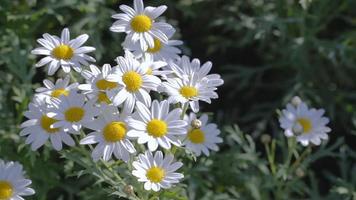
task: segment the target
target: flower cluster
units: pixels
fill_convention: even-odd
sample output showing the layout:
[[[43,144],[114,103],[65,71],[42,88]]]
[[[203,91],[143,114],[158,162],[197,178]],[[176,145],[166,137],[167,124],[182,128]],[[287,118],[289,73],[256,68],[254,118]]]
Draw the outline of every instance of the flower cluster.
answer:
[[[88,39],[88,34],[81,35],[75,39],[71,40],[69,30],[65,27],[60,37],[46,33],[37,42],[43,46],[32,50],[33,54],[46,56],[35,65],[38,67],[48,65],[48,75],[53,75],[61,67],[67,75],[53,82],[47,79],[43,81],[44,87],[38,88],[28,110],[24,115],[29,119],[22,124],[21,136],[26,136],[26,144],[31,144],[32,150],[36,150],[45,144],[49,140],[53,148],[58,151],[63,148],[63,143],[69,146],[76,145],[72,137],[80,137],[80,145],[94,145],[91,153],[93,161],[119,159],[133,166],[132,174],[137,177],[139,182],[144,182],[144,189],[158,191],[162,188],[168,188],[177,183],[184,177],[182,173],[175,172],[184,164],[176,161],[170,150],[174,147],[181,148],[197,156],[203,154],[209,156],[210,151],[218,151],[217,144],[223,142],[219,136],[220,132],[216,124],[209,123],[207,114],[198,114],[200,101],[211,103],[211,99],[219,98],[215,90],[224,83],[218,74],[209,74],[213,63],[207,62],[202,65],[198,59],[191,59],[186,56],[181,56],[181,51],[176,47],[183,43],[178,40],[172,40],[175,30],[171,25],[158,18],[167,8],[166,6],[152,7],[144,7],[142,0],[134,0],[134,8],[124,5],[120,6],[121,13],[112,16],[116,21],[109,29],[114,32],[126,32],[126,38],[122,44],[126,55],[116,57],[116,65],[105,64],[99,67],[89,63],[96,60],[86,54],[96,49],[88,46],[82,46]],[[70,84],[71,67],[85,79],[85,83],[81,84],[75,81]],[[146,149],[141,153],[142,146]]]

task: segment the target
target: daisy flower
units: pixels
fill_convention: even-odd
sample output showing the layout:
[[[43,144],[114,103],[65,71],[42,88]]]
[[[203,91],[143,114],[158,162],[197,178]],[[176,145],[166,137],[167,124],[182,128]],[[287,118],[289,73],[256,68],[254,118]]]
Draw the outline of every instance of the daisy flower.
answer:
[[[215,99],[219,97],[215,91],[217,89],[214,87],[209,87],[208,79],[202,80],[198,80],[196,75],[191,79],[171,78],[167,78],[167,81],[162,83],[160,91],[165,92],[169,95],[168,101],[173,104],[177,103],[188,104],[194,112],[199,112],[199,100],[204,102],[211,103],[211,99]]]
[[[107,77],[107,81],[117,82],[120,88],[114,89],[107,91],[108,96],[114,105],[118,106],[125,102],[125,106],[128,110],[128,111],[132,112],[135,106],[136,100],[145,103],[148,107],[151,103],[151,98],[148,91],[156,90],[161,81],[158,77],[147,73],[149,69],[140,67],[141,63],[134,59],[132,54],[127,51],[125,57],[118,57],[117,60],[118,66],[114,67],[114,72]]]
[[[160,60],[163,61],[177,60],[180,58],[179,54],[181,54],[181,50],[176,47],[183,44],[183,42],[179,40],[169,40],[165,43],[161,42],[158,38],[154,38],[154,45],[153,47],[149,47],[147,50],[143,51],[140,47],[140,46],[139,42],[133,43],[131,42],[130,38],[126,38],[126,39],[123,44],[123,47],[128,50],[132,52],[137,58],[145,58],[150,59],[156,61]],[[172,37],[174,33],[173,29],[165,31],[168,38]]]
[[[170,70],[161,70],[167,66],[167,63],[163,61],[153,61],[152,59],[148,58],[149,59],[144,59],[141,64],[140,67],[141,68],[145,71],[146,71],[146,74],[150,75],[166,77],[167,74],[171,74],[173,72]]]
[[[86,126],[86,127],[96,131],[91,133],[79,142],[81,144],[93,144],[98,143],[92,153],[92,157],[94,161],[98,161],[102,157],[106,162],[112,157],[112,153],[118,159],[120,159],[126,162],[130,159],[130,154],[136,153],[136,151],[133,145],[130,141],[127,136],[128,127],[126,121],[129,116],[125,113],[119,115],[118,107],[106,105],[102,107],[103,111],[101,115]]]
[[[145,154],[141,154],[138,156],[138,160],[133,162],[134,169],[132,172],[133,175],[137,177],[139,182],[145,182],[144,185],[145,190],[152,190],[158,192],[161,188],[166,189],[172,187],[173,184],[179,183],[180,179],[184,178],[183,174],[175,172],[178,169],[184,164],[180,162],[173,162],[173,155],[167,155],[164,157],[162,151],[157,151],[154,156],[151,152],[147,151],[146,150]]]
[[[23,200],[22,196],[29,196],[35,194],[35,191],[31,188],[27,187],[33,182],[31,180],[23,178],[25,173],[23,170],[23,166],[17,162],[5,162],[2,160],[0,160],[0,199],[3,200]]]
[[[63,96],[58,99],[52,99],[52,103],[53,107],[50,108],[50,112],[46,115],[57,120],[49,127],[54,128],[63,128],[64,131],[77,132],[81,129],[82,125],[91,121],[93,117],[97,115],[99,111],[98,108],[94,107],[92,101],[85,102],[85,96],[82,94],[75,93],[71,93],[67,96]]]
[[[32,103],[29,104],[29,110],[23,114],[29,119],[21,124],[22,131],[20,132],[20,136],[27,136],[26,140],[26,144],[31,144],[31,150],[35,151],[46,143],[49,139],[54,149],[58,151],[62,149],[62,142],[70,146],[74,146],[75,144],[74,140],[72,139],[70,135],[61,128],[53,128],[52,125],[58,121],[56,119],[47,116],[48,112],[48,107],[46,103],[39,98],[35,97]]]
[[[88,40],[89,36],[87,34],[83,34],[72,40],[70,40],[70,34],[68,28],[64,28],[61,34],[61,37],[54,36],[47,33],[43,34],[43,38],[38,39],[37,42],[43,46],[30,51],[33,55],[42,55],[46,56],[39,61],[36,65],[36,67],[40,67],[48,64],[48,75],[52,75],[56,72],[59,67],[61,67],[65,73],[69,73],[72,66],[75,71],[80,72],[81,70],[81,66],[84,65],[86,66],[90,64],[87,62],[95,62],[95,59],[92,57],[85,54],[95,51],[95,47],[85,46],[81,46]]]
[[[222,143],[223,141],[218,135],[220,134],[220,130],[218,129],[216,124],[212,123],[208,123],[208,117],[205,113],[198,119],[194,113],[192,113],[188,116],[186,116],[186,120],[187,120],[189,125],[187,128],[187,136],[185,141],[184,139],[184,145],[190,150],[194,152],[196,156],[200,156],[202,151],[206,156],[209,156],[209,150],[218,151],[217,143]]]
[[[138,42],[142,50],[145,51],[149,48],[154,48],[155,46],[154,40],[155,38],[161,42],[167,43],[168,37],[165,32],[165,30],[175,30],[172,26],[164,22],[155,22],[156,18],[160,16],[167,8],[167,6],[152,7],[148,7],[144,8],[143,1],[141,0],[134,0],[134,8],[125,5],[121,5],[119,9],[125,13],[116,14],[112,16],[114,19],[118,19],[110,28],[111,31],[116,32],[123,32],[127,33],[127,41],[134,43]]]
[[[157,100],[154,100],[150,109],[146,106],[140,102],[137,102],[136,108],[138,113],[128,120],[128,125],[133,129],[128,132],[128,136],[138,138],[138,143],[141,144],[147,143],[150,151],[154,151],[160,146],[166,149],[171,149],[171,143],[179,147],[181,143],[177,136],[185,134],[187,124],[184,120],[180,120],[181,109],[177,108],[169,112],[169,104],[166,100],[159,103]]]
[[[168,100],[172,103],[176,103],[189,104],[194,112],[199,112],[199,100],[204,102],[211,103],[211,99],[215,99],[219,97],[216,92],[218,86],[222,85],[224,82],[218,74],[207,74],[211,71],[212,63],[208,62],[200,66],[200,62],[197,58],[190,62],[188,57],[183,56],[181,60],[176,64],[171,61],[169,66],[170,66],[176,76],[171,76],[167,78],[167,82],[163,82],[160,87],[159,91],[166,92],[169,96]]]
[[[78,86],[79,89],[84,91],[84,95],[85,94],[91,99],[95,98],[95,102],[96,101],[100,103],[110,104],[111,102],[106,93],[109,90],[111,90],[118,87],[118,84],[115,82],[111,82],[107,80],[108,75],[112,73],[113,71],[110,65],[111,64],[104,64],[101,71],[99,68],[94,65],[90,65],[90,71],[88,70],[83,70],[82,75],[86,80],[87,84],[82,84]]]
[[[69,85],[70,78],[71,77],[67,76],[63,79],[56,79],[58,80],[54,83],[51,81],[47,79],[44,80],[43,83],[45,87],[41,87],[36,89],[37,94],[35,95],[39,95],[42,96],[43,95],[46,100],[47,103],[49,103],[49,101],[52,97],[57,98],[64,95],[64,96],[68,96],[70,92],[75,91],[77,91],[78,83],[74,83]]]
[[[282,110],[282,115],[279,120],[281,128],[285,129],[284,130],[284,134],[288,137],[296,136],[297,141],[301,143],[304,147],[312,143],[316,145],[320,145],[322,139],[324,140],[328,139],[328,134],[326,134],[332,130],[326,125],[329,123],[329,119],[327,117],[323,117],[324,112],[325,113],[324,109],[317,109],[313,108],[309,109],[307,105],[302,101],[298,101],[294,100],[292,104],[287,104],[286,109]]]

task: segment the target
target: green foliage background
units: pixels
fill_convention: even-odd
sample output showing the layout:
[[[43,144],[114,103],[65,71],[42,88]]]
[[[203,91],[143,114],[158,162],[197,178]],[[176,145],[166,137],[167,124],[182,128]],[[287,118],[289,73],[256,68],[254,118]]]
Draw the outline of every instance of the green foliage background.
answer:
[[[306,10],[295,0],[153,0],[144,3],[151,5],[167,4],[166,19],[178,29],[175,37],[184,41],[183,52],[189,56],[199,58],[204,62],[210,59],[214,64],[213,71],[222,74],[226,84],[219,90],[220,98],[211,105],[204,105],[203,110],[214,114],[214,118],[221,128],[224,141],[220,151],[207,158],[203,157],[196,162],[187,159],[184,171],[186,178],[181,187],[154,195],[149,198],[175,199],[356,199],[356,144],[355,140],[356,112],[356,0],[314,0]],[[19,125],[24,120],[23,116],[35,88],[39,87],[46,74],[42,68],[34,69],[35,57],[28,52],[36,46],[36,39],[46,32],[58,35],[65,26],[70,28],[72,37],[82,33],[90,34],[89,44],[96,47],[95,55],[99,64],[110,63],[122,52],[121,43],[125,34],[110,33],[109,28],[113,21],[110,16],[116,12],[120,4],[131,4],[131,1],[109,0],[2,0],[0,4],[0,159],[16,160],[24,164],[37,195],[27,199],[117,199],[122,189],[121,185],[110,184],[100,172],[94,172],[95,165],[79,153],[71,154],[65,150],[59,154],[48,148],[43,148],[38,152],[32,152],[19,135]],[[328,144],[310,148],[311,154],[294,168],[288,163],[288,144],[279,127],[276,110],[281,108],[295,95],[299,95],[311,105],[327,109],[326,113],[331,119],[332,132]],[[262,134],[267,134],[276,139],[265,145],[259,141]],[[273,160],[267,150],[273,151],[275,145],[276,149]],[[295,162],[304,148],[298,147]],[[108,169],[121,170],[110,166],[103,173],[109,173]],[[276,172],[272,173],[271,166],[276,167]]]

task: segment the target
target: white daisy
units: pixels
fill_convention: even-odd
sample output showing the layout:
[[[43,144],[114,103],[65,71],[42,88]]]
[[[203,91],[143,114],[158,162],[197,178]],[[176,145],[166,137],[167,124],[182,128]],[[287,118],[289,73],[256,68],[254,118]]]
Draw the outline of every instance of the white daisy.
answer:
[[[163,82],[160,87],[159,91],[166,92],[169,96],[168,100],[172,103],[178,103],[178,102],[183,104],[188,103],[194,112],[199,112],[199,100],[204,102],[211,103],[211,99],[215,99],[219,97],[216,92],[218,86],[222,85],[224,82],[218,74],[208,74],[212,66],[212,62],[208,62],[200,66],[200,62],[197,58],[190,62],[188,57],[183,56],[178,65],[171,61],[169,66],[170,66],[177,77],[173,77],[167,78],[167,82]]]
[[[147,50],[143,51],[140,47],[140,46],[139,42],[133,43],[132,42],[130,38],[126,38],[126,39],[123,44],[123,47],[128,50],[132,51],[134,55],[138,58],[145,58],[150,59],[156,61],[164,61],[177,60],[180,58],[179,54],[181,54],[181,50],[175,46],[179,46],[183,44],[183,42],[179,40],[169,40],[165,43],[161,42],[158,38],[154,38],[154,45],[153,47],[149,47]],[[172,37],[174,33],[173,29],[165,31],[168,38]]]
[[[70,34],[68,28],[64,28],[61,34],[61,38],[51,35],[47,33],[43,34],[43,38],[38,39],[37,42],[43,46],[38,48],[31,51],[32,54],[38,55],[42,55],[46,56],[39,61],[36,65],[36,67],[40,67],[48,64],[49,68],[48,71],[48,75],[53,75],[57,70],[61,66],[65,73],[69,73],[72,66],[75,71],[80,72],[82,65],[89,65],[88,61],[91,62],[95,62],[95,59],[92,57],[85,54],[96,50],[94,47],[86,46],[81,46],[86,42],[89,37],[87,34],[83,34],[72,40],[70,40]]]
[[[52,99],[52,103],[53,107],[50,108],[50,112],[46,116],[53,118],[57,121],[52,124],[50,128],[63,128],[64,131],[77,132],[81,129],[82,125],[87,123],[91,121],[94,116],[98,115],[99,109],[93,106],[93,101],[85,102],[85,95],[76,93],[71,93],[67,96],[62,96],[58,99]]]
[[[41,87],[36,89],[37,94],[35,94],[41,96],[43,95],[46,100],[47,103],[51,102],[49,101],[52,97],[57,98],[58,98],[63,95],[66,96],[68,96],[70,92],[76,92],[79,84],[78,83],[74,83],[69,85],[70,78],[71,77],[67,76],[63,79],[57,79],[57,82],[56,80],[55,84],[51,81],[47,79],[44,80],[43,83],[45,87]]]
[[[27,179],[26,180],[24,176],[25,172],[23,170],[23,166],[17,162],[5,162],[2,160],[0,160],[0,199],[3,200],[25,200],[21,197],[24,196],[29,196],[35,194],[35,191],[31,188],[27,187],[33,182],[31,180]]]
[[[61,128],[53,128],[52,125],[58,121],[53,118],[47,116],[48,112],[48,107],[46,103],[38,98],[34,96],[33,102],[29,104],[29,110],[23,114],[30,120],[28,120],[21,124],[22,131],[20,132],[20,136],[27,136],[26,144],[31,144],[31,150],[35,151],[46,143],[49,139],[54,149],[58,151],[62,149],[62,142],[70,146],[74,146],[75,144],[74,140],[72,139],[70,135]]]
[[[167,63],[163,61],[153,61],[152,59],[148,58],[149,59],[144,59],[141,64],[140,67],[141,68],[145,71],[146,71],[146,74],[150,75],[166,77],[167,74],[171,74],[173,72],[170,70],[161,70],[167,66]]]
[[[177,136],[186,134],[185,128],[188,124],[184,120],[180,120],[181,109],[177,108],[169,112],[169,104],[166,100],[159,103],[157,100],[153,100],[151,109],[138,101],[136,106],[137,112],[133,117],[128,120],[128,125],[133,129],[128,132],[128,136],[138,138],[138,143],[141,144],[148,143],[148,147],[150,151],[155,151],[158,147],[158,145],[166,149],[171,149],[171,143],[179,147],[181,143]]]
[[[101,156],[106,162],[112,157],[112,153],[117,159],[121,159],[126,162],[130,159],[130,154],[136,153],[136,151],[133,145],[130,141],[127,136],[128,127],[126,121],[129,116],[125,113],[119,115],[118,107],[112,106],[102,106],[103,111],[101,115],[90,123],[86,125],[86,127],[96,131],[91,133],[79,142],[82,144],[92,144],[99,143],[95,148],[92,153],[92,157],[94,161],[99,160]]]
[[[90,65],[90,71],[86,70],[83,70],[82,75],[86,80],[87,84],[82,84],[78,86],[79,89],[84,91],[84,95],[85,93],[90,99],[94,99],[96,101],[100,103],[110,104],[111,102],[106,93],[109,90],[111,90],[118,87],[118,84],[115,82],[111,82],[107,80],[108,75],[112,73],[113,71],[110,65],[111,64],[104,64],[101,71],[98,67],[94,65]]]
[[[131,112],[133,111],[136,101],[144,102],[148,107],[151,103],[151,98],[149,94],[150,90],[156,90],[161,81],[158,77],[147,73],[148,69],[146,68],[140,67],[141,63],[134,59],[132,54],[127,51],[125,57],[118,57],[117,60],[118,66],[114,67],[114,72],[107,77],[108,81],[116,82],[120,85],[118,89],[113,89],[107,92],[108,96],[114,105],[118,106],[125,102],[124,106]]]
[[[180,162],[173,162],[174,156],[169,154],[164,157],[162,151],[157,151],[153,157],[152,152],[146,151],[145,154],[141,154],[138,156],[138,160],[133,162],[134,169],[132,172],[133,175],[137,177],[139,182],[145,182],[144,186],[145,190],[149,190],[158,191],[162,188],[165,189],[172,187],[173,184],[179,183],[180,179],[184,178],[183,174],[175,172],[178,169],[184,164]]]
[[[219,97],[215,91],[217,89],[213,87],[209,87],[208,81],[207,79],[203,80],[198,80],[195,75],[192,79],[171,78],[167,78],[167,82],[162,82],[162,86],[161,91],[166,92],[169,96],[168,101],[174,104],[179,103],[186,104],[187,102],[194,112],[199,112],[199,100],[204,102],[211,103],[211,99],[215,99]]]
[[[116,32],[123,32],[127,33],[127,40],[133,43],[139,42],[140,48],[144,51],[155,46],[154,41],[155,38],[164,43],[167,43],[168,37],[164,31],[168,29],[175,30],[172,26],[164,22],[155,22],[156,18],[160,16],[167,8],[167,6],[152,7],[148,7],[144,8],[143,1],[141,0],[134,0],[134,9],[128,6],[124,5],[120,5],[120,10],[125,13],[116,14],[112,16],[114,19],[118,19],[110,28],[111,31]]]
[[[307,146],[310,142],[316,145],[320,145],[322,139],[326,140],[328,137],[327,133],[331,131],[331,129],[325,125],[329,124],[329,120],[327,117],[323,117],[324,112],[325,113],[324,109],[317,109],[313,108],[309,109],[305,103],[301,101],[300,102],[294,101],[298,104],[287,104],[286,109],[282,110],[282,115],[279,120],[281,128],[285,129],[284,134],[288,137],[296,136],[297,141],[299,141],[302,145]]]
[[[220,134],[220,130],[218,129],[216,124],[212,123],[208,123],[208,117],[205,113],[198,119],[194,113],[192,113],[188,116],[185,117],[189,125],[187,129],[187,136],[184,141],[184,145],[190,150],[194,152],[196,156],[200,156],[202,151],[206,156],[209,156],[209,150],[219,151],[217,143],[222,143],[223,141],[218,135]]]

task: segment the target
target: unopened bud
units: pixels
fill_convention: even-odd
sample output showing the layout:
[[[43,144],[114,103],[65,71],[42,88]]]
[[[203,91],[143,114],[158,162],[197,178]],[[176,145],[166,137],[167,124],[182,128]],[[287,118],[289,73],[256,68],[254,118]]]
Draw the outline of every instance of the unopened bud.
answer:
[[[303,178],[305,175],[305,173],[303,169],[301,168],[297,168],[295,172],[296,176],[300,177],[298,178]]]
[[[195,120],[192,120],[191,125],[194,129],[198,129],[201,128],[202,124],[203,123],[199,120],[197,119],[193,119]]]
[[[123,189],[124,193],[126,193],[128,195],[132,195],[134,191],[134,189],[132,185],[125,185],[125,187]]]
[[[261,141],[263,144],[267,144],[270,143],[271,139],[271,136],[267,134],[263,134],[261,137]]]
[[[292,105],[294,105],[296,108],[300,103],[301,105],[302,101],[300,97],[296,96],[294,96],[291,101]]]

